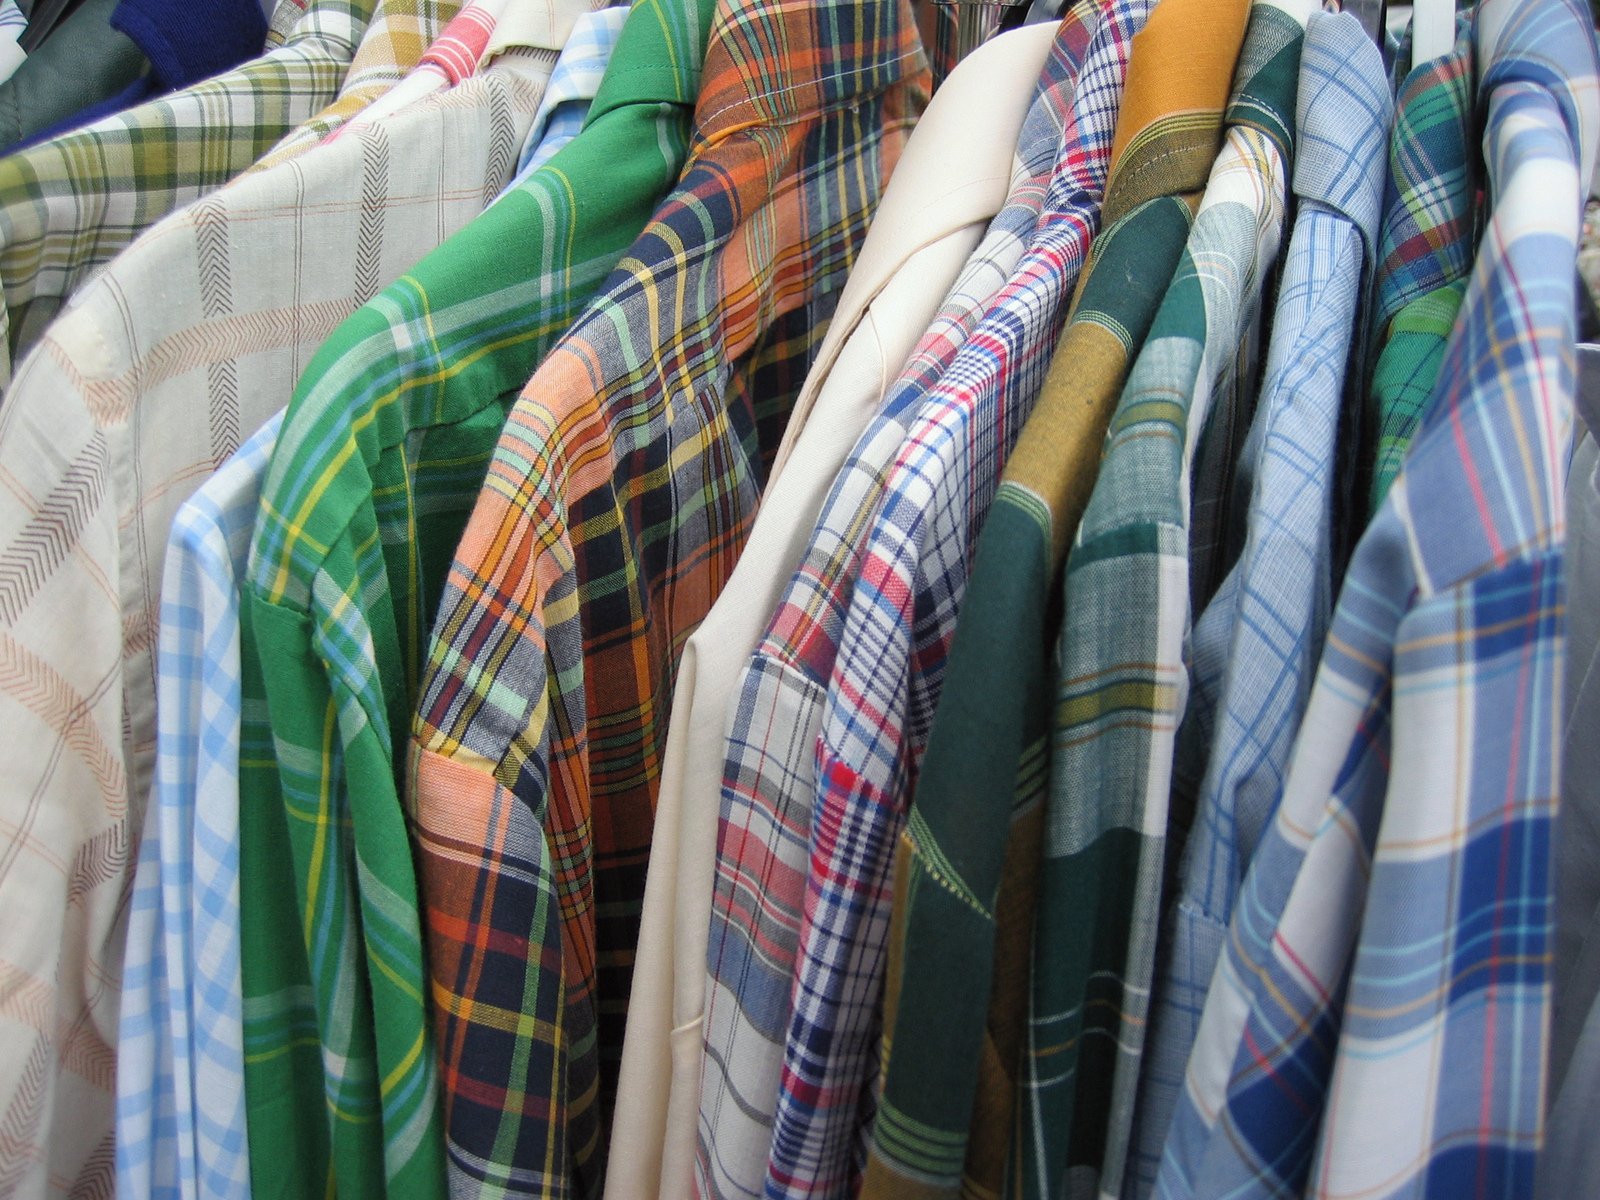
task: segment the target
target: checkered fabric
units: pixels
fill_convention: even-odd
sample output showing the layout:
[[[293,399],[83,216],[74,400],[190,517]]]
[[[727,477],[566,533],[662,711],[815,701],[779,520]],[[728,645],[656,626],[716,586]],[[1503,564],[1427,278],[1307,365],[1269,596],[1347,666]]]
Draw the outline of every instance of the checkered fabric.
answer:
[[[374,998],[403,950],[407,994],[387,997],[383,1009],[426,1020],[423,948],[409,847],[393,770],[378,768],[407,737],[429,620],[511,404],[539,362],[605,280],[677,178],[688,148],[699,63],[713,6],[692,10],[646,3],[635,9],[618,51],[621,70],[599,95],[592,120],[581,137],[348,320],[328,341],[300,380],[258,530],[251,605],[274,715],[268,731],[301,769],[283,778],[292,803],[335,815],[354,825],[356,858],[318,860],[315,845],[258,842],[253,856],[266,872],[273,862],[302,861],[314,887],[336,890],[343,935],[390,969],[370,973]],[[502,1127],[519,1128],[520,1118],[462,1088],[445,1040],[443,1135],[452,1189],[472,1193],[491,1169],[525,1187],[531,1144],[496,1142]],[[338,670],[320,680],[288,677],[269,662],[295,645],[308,662],[312,632]],[[342,948],[319,973],[330,1011],[364,985]],[[399,930],[391,917],[376,929],[367,913],[374,880],[394,896],[411,892],[411,913]],[[345,763],[342,775],[311,738],[329,712],[357,707],[373,716],[341,723],[335,750]],[[246,951],[264,975],[304,944],[297,926]],[[414,826],[423,857],[454,854],[455,827],[431,824],[425,812]],[[437,953],[450,930],[448,913],[425,907],[433,979],[454,979]],[[280,1045],[305,1021],[282,990],[284,1003],[269,1006]],[[520,1087],[549,1092],[552,1059],[530,1061]],[[570,1129],[557,1112],[548,1125],[563,1140]],[[451,1024],[447,1009],[436,1013],[443,1034]],[[431,1038],[425,1066],[436,1066]]]
[[[1065,613],[1056,653],[1056,706],[1032,962],[1031,1001],[1010,1192],[1027,1197],[1057,1197],[1069,1175],[1095,1181],[1104,1195],[1120,1194],[1147,1020],[1163,885],[1174,736],[1185,704],[1187,675],[1183,654],[1190,614],[1187,511],[1189,468],[1214,389],[1234,364],[1241,330],[1248,326],[1281,240],[1303,27],[1311,1],[1254,2],[1225,120],[1227,131],[1181,260],[1111,419],[1099,474],[1066,562]]]
[[[1589,15],[1566,0],[1486,0],[1475,16],[1485,158],[1496,202],[1429,410],[1382,508],[1356,548],[1338,603],[1279,809],[1248,871],[1204,1012],[1158,1179],[1158,1196],[1529,1196],[1542,1137],[1551,975],[1550,831],[1559,792],[1560,712],[1564,647],[1564,482],[1573,418],[1574,265],[1582,200],[1600,128],[1600,83]]]
[[[189,88],[0,159],[0,274],[5,300],[0,319],[8,340],[0,350],[0,382],[9,382],[11,367],[38,339],[69,296],[151,224],[252,166],[280,137],[333,101],[374,11],[375,0],[312,0],[278,44],[257,60]]]
[[[1046,774],[1040,769],[1051,716],[1049,661],[1053,583],[1091,488],[1111,409],[1178,262],[1194,212],[1185,192],[1197,200],[1221,140],[1223,111],[1246,22],[1248,0],[1165,0],[1135,36],[1113,146],[1100,233],[1037,403],[1005,468],[987,519],[949,651],[947,671],[898,854],[886,993],[883,1082],[863,1196],[868,1200],[946,1194],[998,1195],[1009,1145],[1021,1033],[1026,1019],[1028,956]]]
[[[285,162],[329,137],[387,92],[415,68],[461,7],[461,0],[378,0],[336,98],[314,116],[295,127],[256,160],[250,171],[259,172]]]
[[[157,1196],[197,1200],[248,1200],[250,1193],[240,979],[239,774],[241,720],[239,590],[263,476],[280,423],[276,418],[245,443],[177,512],[169,539],[161,598],[157,688],[158,718],[155,776],[131,899],[119,1029],[116,1128],[117,1194],[125,1200]]]
[[[604,1150],[599,1134],[615,1087],[667,714],[679,648],[715,599],[745,540],[764,472],[887,178],[926,96],[925,62],[905,0],[726,0],[717,9],[700,88],[694,145],[683,177],[575,329],[552,351],[515,406],[444,590],[422,686],[413,757],[418,823],[447,832],[449,841],[422,858],[446,1077],[460,1101],[480,1106],[495,1154],[484,1170],[490,1190],[585,1195],[597,1189]],[[553,1160],[551,1122],[565,1107],[570,1172]],[[541,1081],[527,1080],[526,1063],[552,1064]]]
[[[1247,865],[1276,807],[1331,613],[1334,589],[1331,526],[1336,485],[1337,435],[1358,305],[1371,278],[1385,175],[1385,152],[1394,108],[1381,54],[1354,16],[1314,13],[1308,23],[1297,96],[1297,138],[1293,188],[1298,211],[1281,277],[1257,416],[1238,475],[1249,499],[1246,540],[1241,558],[1196,624],[1191,643],[1191,700],[1178,741],[1198,740],[1207,765],[1157,960],[1155,997],[1134,1125],[1137,1146],[1126,1195],[1149,1196],[1205,999]]]
[[[630,10],[625,7],[615,6],[584,14],[575,24],[558,59],[519,159],[518,175],[512,186],[531,175],[583,130]]]
[[[723,775],[716,869],[708,943],[705,1018],[707,1052],[701,1084],[696,1175],[701,1192],[722,1195],[758,1195],[764,1186],[781,1075],[807,869],[815,747],[828,675],[854,574],[853,539],[871,513],[912,414],[887,411],[867,428],[829,492],[804,559],[729,703],[728,763],[750,765],[748,774]],[[1020,135],[1007,200],[888,394],[911,408],[932,387],[1022,261],[1060,156],[1080,71],[1102,8],[1098,0],[1091,6],[1079,6],[1060,28]]]
[[[540,96],[542,78],[496,68],[374,130],[208,195],[150,230],[79,293],[23,364],[0,412],[0,464],[13,500],[0,511],[0,579],[7,579],[0,633],[15,669],[0,677],[0,724],[14,736],[0,784],[0,827],[13,850],[0,877],[0,909],[20,904],[44,914],[37,921],[0,924],[0,994],[15,999],[0,1007],[0,1111],[16,1139],[18,1173],[49,1172],[68,1191],[79,1170],[101,1170],[95,1138],[105,1138],[104,1172],[112,1172],[113,1051],[121,986],[122,920],[154,761],[156,669],[162,555],[177,507],[274,411],[321,340],[360,303],[413,264],[419,251],[473,218],[504,184]]]
[[[1027,252],[991,307],[931,389],[903,384],[887,398],[879,433],[900,441],[873,510],[856,529],[849,549],[858,563],[817,728],[815,766],[790,785],[811,782],[808,865],[765,1194],[769,1197],[823,1196],[857,1189],[873,1105],[862,1106],[879,1072],[879,1031],[891,898],[890,865],[940,689],[976,534],[989,510],[1002,467],[1036,399],[1099,217],[1130,46],[1151,6],[1144,0],[1109,5],[1094,35],[1077,84],[1058,162]]]
[[[1463,15],[1452,52],[1412,69],[1400,89],[1390,152],[1390,170],[1377,285],[1371,316],[1373,345],[1367,351],[1378,356],[1369,391],[1367,424],[1373,448],[1367,513],[1375,513],[1399,468],[1429,399],[1473,260],[1478,188],[1476,148],[1471,145],[1469,130],[1474,90],[1471,21]]]

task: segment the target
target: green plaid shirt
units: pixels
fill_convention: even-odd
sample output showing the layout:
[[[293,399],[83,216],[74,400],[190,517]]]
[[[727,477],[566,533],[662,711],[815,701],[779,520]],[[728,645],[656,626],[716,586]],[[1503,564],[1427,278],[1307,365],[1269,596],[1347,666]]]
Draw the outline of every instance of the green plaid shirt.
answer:
[[[351,1043],[381,1079],[386,1126],[392,1107],[439,1104],[415,873],[393,764],[406,740],[431,622],[448,569],[514,400],[545,354],[601,286],[676,180],[687,153],[702,54],[713,6],[642,1],[630,15],[581,135],[347,321],[311,362],[297,389],[268,474],[245,593],[255,654],[245,679],[244,746],[265,750],[275,738],[278,772],[246,770],[242,783],[252,823],[246,830],[241,894],[245,911],[276,912],[286,891],[305,905],[292,919],[254,925],[243,946],[251,1103],[280,1086],[318,1108],[324,1078],[317,1051],[317,999],[326,1013],[351,1012]],[[445,1087],[442,1131],[435,1115],[425,1136],[446,1149],[452,1187],[471,1193],[493,1147],[462,1133],[481,1121],[477,1108]],[[454,831],[421,824],[423,848],[446,845]],[[309,967],[301,928],[314,930]],[[417,1195],[391,1179],[390,1194]],[[529,1008],[528,1021],[554,1020]]]
[[[68,298],[84,282],[151,224],[251,167],[291,131],[316,118],[307,139],[293,141],[290,151],[308,147],[361,106],[335,100],[348,76],[348,91],[364,104],[412,65],[455,6],[454,0],[311,0],[291,25],[295,0],[285,0],[274,17],[268,53],[234,70],[0,160],[0,281],[5,291],[0,323],[7,336],[0,348],[0,382],[9,383],[11,362],[29,349]]]

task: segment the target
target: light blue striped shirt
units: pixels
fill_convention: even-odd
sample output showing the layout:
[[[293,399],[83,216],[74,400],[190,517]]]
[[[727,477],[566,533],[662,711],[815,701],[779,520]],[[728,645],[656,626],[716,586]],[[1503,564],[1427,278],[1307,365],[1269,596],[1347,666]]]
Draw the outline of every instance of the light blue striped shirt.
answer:
[[[630,8],[626,4],[584,13],[578,17],[554,67],[524,145],[517,174],[505,191],[513,190],[581,131]]]

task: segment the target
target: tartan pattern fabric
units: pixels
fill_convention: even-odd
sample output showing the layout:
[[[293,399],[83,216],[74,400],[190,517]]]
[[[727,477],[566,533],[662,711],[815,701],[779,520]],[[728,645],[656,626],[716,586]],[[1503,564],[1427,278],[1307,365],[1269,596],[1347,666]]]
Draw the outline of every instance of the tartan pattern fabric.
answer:
[[[332,135],[410,73],[461,7],[460,0],[376,0],[370,22],[362,35],[336,98],[318,113],[295,127],[256,160],[249,173],[262,172],[293,158]]]
[[[1389,172],[1379,250],[1372,330],[1380,338],[1397,312],[1411,301],[1443,285],[1463,281],[1473,266],[1475,197],[1478,185],[1469,131],[1474,93],[1472,27],[1469,15],[1459,19],[1457,40],[1450,53],[1412,68],[1399,89],[1389,153]]]
[[[169,540],[161,597],[157,692],[158,716],[155,776],[131,899],[118,1040],[116,1140],[119,1197],[249,1198],[250,1192],[244,1073],[240,968],[239,773],[241,719],[239,590],[262,478],[278,431],[276,418],[251,438],[177,512]]]
[[[1150,1195],[1199,1018],[1246,868],[1278,801],[1333,606],[1332,521],[1337,433],[1359,299],[1371,277],[1384,182],[1384,161],[1393,104],[1381,54],[1354,16],[1313,13],[1307,27],[1297,94],[1297,132],[1293,190],[1299,204],[1279,286],[1264,384],[1239,476],[1249,498],[1246,540],[1240,559],[1195,625],[1191,653],[1191,702],[1178,735],[1180,745],[1196,738],[1209,761],[1193,809],[1196,814],[1161,937],[1154,1002],[1135,1118],[1136,1146],[1130,1177],[1133,1196]]]
[[[997,298],[931,389],[902,384],[884,403],[899,428],[899,447],[883,481],[877,506],[852,540],[859,565],[818,725],[806,884],[765,1193],[769,1197],[827,1195],[858,1189],[871,1110],[861,1107],[878,1074],[878,1037],[891,893],[888,870],[940,687],[976,533],[987,513],[1004,463],[1038,395],[1066,308],[1096,230],[1131,40],[1150,10],[1145,0],[1124,0],[1106,8],[1078,78],[1061,154],[1027,252]]]
[[[0,411],[0,462],[15,501],[0,511],[0,556],[8,581],[0,630],[13,669],[0,678],[0,721],[17,736],[0,789],[0,828],[16,849],[0,878],[0,906],[25,905],[50,916],[1,928],[0,1108],[19,1148],[5,1160],[24,1179],[47,1172],[69,1191],[82,1171],[112,1175],[113,1053],[121,979],[121,922],[150,783],[156,733],[155,664],[163,551],[176,509],[274,411],[320,340],[361,301],[414,262],[418,247],[471,219],[503,184],[540,95],[539,78],[496,71],[480,92],[446,93],[395,124],[206,196],[150,231],[79,293],[23,365]],[[481,177],[477,189],[439,183]]]
[[[406,928],[374,927],[367,914],[369,885],[351,886],[349,856],[322,871],[343,894],[361,893],[341,914],[353,940],[364,939],[370,955],[407,947],[407,1005],[424,1022],[425,965],[407,834],[392,771],[382,768],[408,735],[429,621],[509,408],[544,353],[561,336],[622,256],[677,177],[687,149],[694,92],[693,67],[683,67],[666,90],[660,79],[638,82],[653,69],[697,56],[711,13],[705,4],[695,27],[650,3],[637,8],[628,43],[619,49],[620,83],[602,89],[595,118],[577,141],[353,316],[328,341],[302,377],[269,485],[252,568],[252,611],[271,701],[301,706],[321,698],[322,710],[271,727],[282,745],[315,731],[326,712],[359,705],[362,717],[340,722],[337,751],[349,766],[330,761],[285,784],[292,803],[339,806],[354,825],[362,879],[382,878],[389,895],[412,894]],[[503,1172],[520,1190],[548,1141],[497,1146],[497,1129],[517,1127],[521,1112],[488,1119],[470,1089],[460,1089],[445,1057],[443,1136],[451,1188],[469,1193],[482,1188],[488,1171]],[[303,653],[310,634],[339,672],[296,694],[289,678],[273,678],[269,659],[289,648],[268,628],[289,627]],[[429,825],[425,814],[416,827],[422,855],[453,853],[454,827]],[[452,978],[439,969],[437,941],[449,932],[448,915],[429,908],[433,979]],[[521,1085],[532,1092],[556,1068],[549,1060],[532,1062]],[[331,981],[342,990],[361,988],[355,975]],[[430,1038],[424,1063],[431,1077],[437,1061]],[[557,1112],[549,1124],[561,1139],[569,1132]],[[675,27],[678,46],[665,45],[662,28]]]
[[[1278,812],[1249,869],[1206,1006],[1159,1176],[1159,1196],[1530,1195],[1542,1136],[1551,975],[1550,831],[1559,792],[1560,712],[1565,634],[1563,488],[1572,427],[1574,270],[1582,192],[1594,164],[1600,88],[1588,15],[1563,0],[1486,0],[1475,16],[1485,157],[1495,202],[1430,408],[1395,483],[1355,551],[1337,606]]]
[[[1187,511],[1190,463],[1216,382],[1230,370],[1281,238],[1303,28],[1312,4],[1255,2],[1252,6],[1225,120],[1227,131],[1182,257],[1111,420],[1100,471],[1067,559],[1064,581],[1066,607],[1056,653],[1057,690],[1037,913],[1033,933],[1031,997],[1010,1192],[1027,1197],[1057,1197],[1070,1174],[1095,1183],[1104,1195],[1120,1195],[1146,1026],[1162,895],[1174,737],[1188,690],[1183,654],[1190,614]]]
[[[828,675],[854,569],[853,534],[868,517],[902,440],[904,426],[890,411],[875,419],[858,440],[828,494],[803,559],[766,634],[743,671],[728,710],[728,764],[724,767],[705,987],[705,1061],[701,1084],[695,1175],[699,1195],[756,1195],[763,1190],[781,1075],[807,869],[815,742]],[[888,393],[910,403],[932,387],[1022,260],[1060,157],[1078,78],[1102,7],[1080,5],[1061,25],[1019,137],[1007,199]]]
[[[5,300],[0,319],[7,341],[0,349],[0,382],[10,382],[11,368],[38,339],[70,295],[156,221],[246,170],[287,131],[310,118],[334,98],[372,13],[375,0],[311,0],[280,45],[235,70],[73,132],[0,159],[0,276]]]
[[[613,53],[629,10],[621,5],[584,14],[578,19],[559,56],[520,157],[517,177],[512,187],[538,169],[583,129]]]
[[[926,96],[925,62],[904,1],[729,0],[719,6],[705,58],[690,160],[681,179],[587,313],[550,354],[514,408],[446,586],[430,649],[414,736],[415,801],[420,823],[436,822],[451,838],[423,860],[446,1071],[501,1124],[500,1143],[544,1145],[549,1113],[566,1105],[571,1170],[557,1178],[531,1154],[514,1162],[543,1194],[592,1194],[600,1184],[601,1129],[614,1092],[665,726],[679,648],[714,600],[745,541],[763,474],[888,175]],[[528,1010],[527,997],[565,990],[553,1022],[501,1019]],[[519,1062],[566,1061],[561,1074],[523,1092]],[[527,1186],[515,1179],[490,1181],[499,1189]]]
[[[1177,195],[1202,188],[1222,134],[1222,115],[1246,20],[1247,0],[1220,7],[1209,0],[1166,0],[1133,39],[1103,209],[1104,222],[1038,402],[1005,469],[983,532],[950,649],[946,676],[898,853],[886,994],[883,1081],[863,1195],[868,1200],[941,1194],[998,1195],[1011,1124],[1016,1062],[1026,1010],[1027,949],[1045,780],[1037,769],[1050,716],[1047,642],[1052,583],[1090,489],[1110,410],[1173,272],[1187,236],[1193,209]]]
[[[1457,281],[1417,297],[1395,313],[1389,323],[1387,339],[1375,365],[1370,391],[1371,402],[1378,415],[1377,441],[1368,512],[1376,512],[1401,467],[1412,436],[1428,404],[1465,291],[1465,281]]]

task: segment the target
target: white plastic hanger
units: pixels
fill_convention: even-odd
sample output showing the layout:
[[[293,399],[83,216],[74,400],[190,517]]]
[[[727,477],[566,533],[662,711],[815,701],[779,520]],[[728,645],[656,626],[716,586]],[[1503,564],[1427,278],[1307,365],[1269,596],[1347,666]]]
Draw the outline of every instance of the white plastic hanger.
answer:
[[[1455,0],[1414,0],[1412,19],[1412,47],[1411,64],[1416,66],[1449,53],[1454,46],[1456,34]]]

